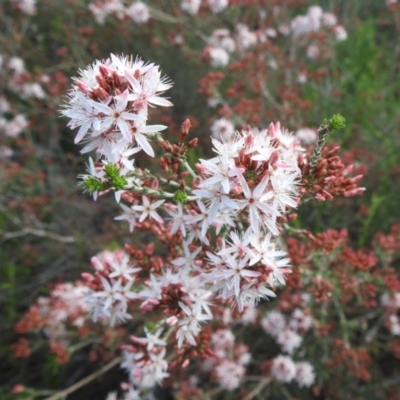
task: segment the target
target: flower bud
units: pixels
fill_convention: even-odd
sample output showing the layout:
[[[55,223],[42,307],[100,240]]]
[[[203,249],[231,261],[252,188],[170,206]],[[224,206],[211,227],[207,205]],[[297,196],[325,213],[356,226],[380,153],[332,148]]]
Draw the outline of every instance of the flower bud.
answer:
[[[182,124],[181,129],[181,133],[183,137],[187,136],[190,128],[191,128],[191,124],[189,119],[186,119]]]
[[[193,139],[189,142],[187,147],[190,148],[196,147],[198,142],[198,138],[195,138]]]

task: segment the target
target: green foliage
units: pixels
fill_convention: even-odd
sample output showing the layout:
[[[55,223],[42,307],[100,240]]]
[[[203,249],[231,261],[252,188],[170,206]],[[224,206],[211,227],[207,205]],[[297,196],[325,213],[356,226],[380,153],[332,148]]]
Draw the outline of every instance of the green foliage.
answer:
[[[344,129],[346,125],[345,124],[346,121],[344,117],[343,117],[339,114],[335,114],[328,120],[325,119],[322,125],[325,126],[327,126],[330,131]]]
[[[185,203],[187,200],[187,196],[186,192],[182,190],[179,190],[174,193],[174,201],[178,203]]]

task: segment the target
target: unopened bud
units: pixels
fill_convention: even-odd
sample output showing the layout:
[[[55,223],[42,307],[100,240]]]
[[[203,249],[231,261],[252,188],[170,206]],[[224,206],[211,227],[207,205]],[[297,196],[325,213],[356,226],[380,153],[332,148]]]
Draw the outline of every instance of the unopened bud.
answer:
[[[105,89],[106,90],[108,89],[108,85],[107,84],[103,78],[99,76],[96,76],[96,80],[101,88]]]
[[[119,76],[115,73],[113,73],[113,76],[114,84],[117,88],[118,87],[121,85],[121,81]]]
[[[151,188],[155,190],[158,190],[159,188],[159,181],[156,177],[152,182],[151,184]]]
[[[86,94],[90,91],[90,89],[85,83],[81,81],[78,81],[76,82],[79,89],[81,91]]]
[[[359,175],[358,175],[352,178],[351,181],[351,182],[356,183],[358,183],[363,177],[363,175],[361,174]]]
[[[151,256],[154,252],[154,247],[155,247],[154,243],[150,243],[150,244],[144,247],[144,252],[146,255]]]
[[[340,146],[336,146],[328,152],[326,156],[328,158],[338,153],[340,149]]]
[[[95,99],[105,100],[106,99],[110,96],[109,95],[106,90],[105,90],[101,87],[99,87],[92,91],[92,97]]]
[[[159,164],[162,170],[166,170],[167,166],[164,158],[162,157],[160,157],[159,162]]]
[[[170,143],[166,141],[161,141],[160,144],[160,146],[164,148],[166,151],[171,152],[172,149]]]
[[[320,178],[327,174],[327,171],[324,167],[323,169],[319,169],[315,171],[313,175],[315,179]]]
[[[92,282],[94,279],[93,275],[89,273],[82,273],[81,275],[82,279],[88,282]]]
[[[191,128],[191,124],[189,119],[187,119],[182,123],[181,128],[181,132],[182,136],[187,136],[190,128]]]
[[[253,144],[254,140],[254,135],[251,133],[249,133],[246,138],[245,141],[245,146],[251,147],[250,146]]]
[[[358,188],[354,189],[347,191],[344,193],[344,197],[350,197],[358,195],[361,195],[365,190],[365,188]]]
[[[175,324],[179,321],[178,320],[176,316],[172,316],[166,319],[166,321],[167,325],[172,326],[177,325]]]
[[[288,215],[287,218],[289,221],[293,221],[297,219],[298,214],[296,213],[292,213]]]
[[[203,165],[198,163],[194,165],[196,166],[195,167],[200,174],[204,174],[208,172],[207,168]]]
[[[198,138],[195,138],[190,141],[189,142],[187,146],[188,148],[192,148],[197,146],[198,142]]]
[[[343,176],[345,176],[352,172],[354,168],[354,166],[355,165],[351,164],[345,168],[342,173]]]
[[[332,194],[325,190],[323,190],[324,197],[328,200],[332,200],[333,198]]]
[[[279,151],[275,150],[277,151],[273,151],[269,159],[270,166],[271,165],[273,165],[278,161],[279,157]]]
[[[108,75],[108,70],[104,65],[100,65],[99,67],[99,71],[103,77],[109,76]]]

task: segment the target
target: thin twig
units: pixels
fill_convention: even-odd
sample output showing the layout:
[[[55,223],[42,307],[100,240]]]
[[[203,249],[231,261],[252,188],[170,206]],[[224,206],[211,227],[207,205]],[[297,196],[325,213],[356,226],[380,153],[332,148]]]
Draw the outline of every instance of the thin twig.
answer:
[[[57,393],[52,396],[47,398],[46,400],[57,400],[65,397],[99,377],[118,364],[123,360],[123,357],[117,357],[103,367],[99,370],[95,372],[78,382],[66,389]]]
[[[36,236],[42,237],[46,237],[53,240],[64,243],[73,243],[77,240],[71,236],[62,236],[51,232],[47,232],[43,230],[41,230],[30,228],[25,228],[21,230],[13,232],[4,232],[0,231],[0,235],[3,239],[5,241],[10,239],[28,235],[30,234]]]
[[[262,391],[271,381],[271,379],[263,379],[257,386],[257,387],[248,394],[244,399],[245,400],[250,400],[252,399],[262,392]]]

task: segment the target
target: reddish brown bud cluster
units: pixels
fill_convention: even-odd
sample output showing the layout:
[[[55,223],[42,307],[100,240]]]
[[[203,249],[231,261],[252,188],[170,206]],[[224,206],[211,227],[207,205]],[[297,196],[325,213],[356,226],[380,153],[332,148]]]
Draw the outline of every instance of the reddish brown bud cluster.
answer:
[[[338,339],[334,339],[333,344],[332,359],[328,362],[329,366],[337,368],[342,367],[348,372],[357,378],[365,381],[369,380],[371,376],[369,370],[371,366],[371,359],[365,348],[360,347],[358,348],[351,348],[345,341]]]
[[[377,242],[378,246],[385,250],[390,252],[399,251],[400,249],[400,224],[395,224],[391,229],[390,234],[386,235],[380,232],[375,235],[375,241]]]
[[[311,170],[309,165],[300,161],[299,165],[301,169],[303,177],[302,182],[304,189],[315,198],[320,201],[331,200],[335,197],[350,197],[362,194],[365,189],[357,186],[363,175],[359,175],[352,177],[346,176],[351,173],[353,169],[352,164],[346,167],[343,163],[341,159],[337,154],[340,150],[340,146],[336,146],[331,149],[324,147],[320,158],[315,168]]]

